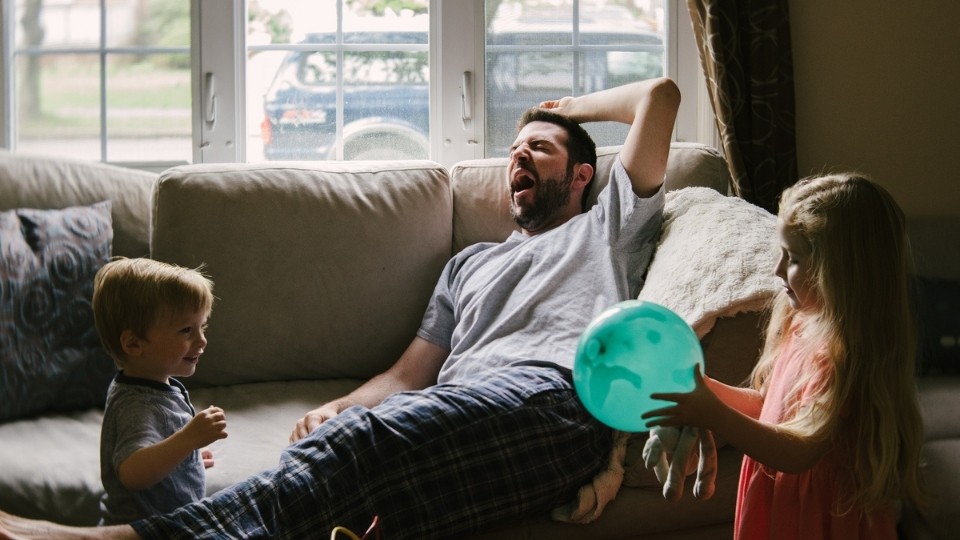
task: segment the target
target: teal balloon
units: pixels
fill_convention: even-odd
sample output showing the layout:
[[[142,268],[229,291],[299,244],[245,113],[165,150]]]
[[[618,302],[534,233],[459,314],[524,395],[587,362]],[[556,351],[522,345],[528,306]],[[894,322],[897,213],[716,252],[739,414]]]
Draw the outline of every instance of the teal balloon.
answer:
[[[689,325],[673,311],[657,303],[637,300],[629,300],[617,304],[596,317],[581,335],[574,363],[573,376],[575,390],[588,411],[601,422],[615,429],[630,432],[648,431],[641,414],[668,405],[672,402],[651,399],[649,394],[663,392],[688,392],[694,390],[693,367],[698,364],[703,372],[703,352],[697,336]]]

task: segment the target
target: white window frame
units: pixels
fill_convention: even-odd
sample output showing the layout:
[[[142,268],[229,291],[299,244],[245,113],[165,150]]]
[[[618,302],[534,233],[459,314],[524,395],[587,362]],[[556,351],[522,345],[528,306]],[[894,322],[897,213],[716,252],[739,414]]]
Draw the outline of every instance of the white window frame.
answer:
[[[7,23],[10,19],[11,2],[0,2],[0,148],[8,149],[12,140],[12,123],[6,120],[13,117],[10,96],[12,96],[12,80],[8,75],[10,66],[8,57],[13,49],[12,37],[10,32],[6,31]]]
[[[245,128],[245,34],[246,0],[191,0],[191,41],[193,144],[193,163],[244,162],[246,145],[244,138]]]
[[[246,132],[245,62],[233,60],[245,58],[246,0],[191,0],[193,162],[245,162]],[[447,167],[461,160],[482,158],[484,149],[484,0],[441,1],[430,0],[431,23],[430,58],[431,157]],[[675,141],[700,141],[718,148],[715,124],[685,3],[680,0],[665,0],[668,43],[665,48],[665,73],[677,82],[683,96],[675,130]],[[13,83],[8,75],[13,46],[11,33],[5,31],[13,3],[4,1],[0,6],[0,101],[0,147],[10,148],[13,141],[12,107]]]

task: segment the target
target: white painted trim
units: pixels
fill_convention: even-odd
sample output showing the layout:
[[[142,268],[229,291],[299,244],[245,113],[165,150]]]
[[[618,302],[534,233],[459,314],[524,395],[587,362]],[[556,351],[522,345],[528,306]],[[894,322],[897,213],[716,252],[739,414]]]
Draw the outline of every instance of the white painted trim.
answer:
[[[193,139],[193,161],[197,163],[206,162],[245,162],[245,142],[242,135],[245,129],[245,61],[236,61],[245,58],[245,21],[246,9],[244,0],[222,0],[215,2],[207,0],[191,0],[191,48]],[[207,83],[213,81],[212,102]],[[207,110],[212,103],[214,110]],[[206,121],[211,116],[214,122]]]

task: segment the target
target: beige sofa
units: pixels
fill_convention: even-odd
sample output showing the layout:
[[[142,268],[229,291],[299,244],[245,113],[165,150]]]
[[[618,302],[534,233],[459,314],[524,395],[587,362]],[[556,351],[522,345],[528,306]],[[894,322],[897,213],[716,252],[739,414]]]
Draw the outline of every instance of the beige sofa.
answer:
[[[227,410],[230,436],[212,445],[217,465],[208,471],[209,493],[275,464],[295,421],[306,411],[353,388],[393,363],[415,333],[433,285],[449,256],[476,241],[502,240],[512,228],[503,191],[504,160],[465,161],[448,170],[432,162],[305,162],[182,166],[155,175],[107,166],[0,152],[0,211],[17,208],[59,208],[112,200],[113,255],[149,257],[188,266],[203,265],[214,280],[217,299],[208,334],[209,344],[195,376],[185,380],[196,407],[215,404]],[[101,490],[98,455],[100,409],[90,408],[14,419],[0,424],[0,509],[16,514],[74,524],[95,524]],[[637,463],[643,434],[637,434],[627,452],[625,486],[599,519],[588,525],[563,524],[541,515],[478,533],[477,538],[728,538],[731,530],[740,455],[733,447],[721,447],[717,492],[710,501],[697,501],[688,493],[679,503],[665,501],[653,477]],[[772,288],[767,269],[741,263],[737,279],[717,279],[714,265],[698,263],[695,254],[722,244],[710,226],[698,228],[696,208],[684,214],[674,206],[670,250],[690,244],[690,268],[715,280],[690,280],[686,288],[707,287],[713,303],[693,302],[685,315],[701,336],[709,374],[729,382],[740,382],[752,367],[760,346],[759,314]],[[729,178],[724,162],[714,150],[699,145],[676,143],[672,148],[666,182],[669,190],[704,185],[725,193]],[[667,304],[675,295],[665,287],[675,276],[655,258],[646,281]],[[756,242],[743,238],[729,256],[768,261],[771,246],[739,250]],[[597,190],[604,182],[617,148],[601,150]],[[763,227],[772,227],[772,216],[756,215]]]

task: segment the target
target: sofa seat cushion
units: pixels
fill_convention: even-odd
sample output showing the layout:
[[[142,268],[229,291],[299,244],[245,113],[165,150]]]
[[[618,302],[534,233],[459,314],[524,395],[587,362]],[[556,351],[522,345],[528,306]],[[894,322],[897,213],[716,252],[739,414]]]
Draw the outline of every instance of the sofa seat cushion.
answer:
[[[921,477],[922,485],[930,498],[926,514],[922,515],[910,508],[906,508],[901,526],[907,539],[917,540],[955,537],[960,528],[960,515],[955,511],[960,497],[960,485],[957,481],[960,476],[960,418],[957,413],[960,409],[960,377],[919,377],[917,381],[920,402],[923,415],[925,440],[922,457]]]
[[[0,425],[0,463],[4,463],[4,473],[0,477],[0,508],[13,514],[48,519],[52,516],[59,522],[76,525],[94,525],[99,518],[99,498],[102,492],[99,476],[99,435],[102,411],[91,410],[67,415],[49,416],[30,421],[13,422]],[[211,494],[238,481],[276,465],[295,423],[307,411],[328,400],[354,390],[362,381],[350,379],[337,380],[260,383],[191,390],[191,400],[198,409],[213,404],[223,408],[227,416],[229,437],[211,444],[216,466],[207,470],[207,493]],[[718,490],[712,499],[705,501],[695,500],[690,492],[693,482],[686,483],[688,491],[680,502],[672,503],[663,499],[660,486],[623,488],[598,521],[588,527],[552,521],[547,515],[528,519],[482,534],[477,538],[582,538],[587,529],[590,537],[601,538],[645,537],[682,529],[716,531],[701,538],[724,538],[730,533],[741,454],[731,447],[725,447],[719,453]]]
[[[717,491],[710,500],[699,500],[692,496],[693,479],[686,482],[686,491],[679,501],[671,502],[664,499],[660,485],[621,488],[616,498],[607,505],[599,519],[587,525],[557,522],[546,516],[530,518],[469,537],[472,540],[517,540],[533,538],[549,538],[555,540],[577,540],[585,538],[655,538],[662,534],[666,538],[673,538],[677,531],[690,530],[698,532],[690,538],[729,538],[733,529],[733,519],[742,453],[729,446],[718,451]]]
[[[906,508],[901,526],[907,538],[911,540],[956,538],[960,527],[960,514],[956,512],[957,502],[960,498],[960,485],[957,481],[960,476],[960,438],[926,441],[922,454],[924,462],[921,472],[922,484],[930,498],[928,507],[924,515],[911,508]]]
[[[99,518],[98,502],[102,487],[99,475],[99,438],[102,409],[88,410],[0,424],[0,462],[3,470],[0,476],[0,509],[11,514],[40,519],[52,519],[70,525],[95,525]]]
[[[320,381],[300,381],[257,383],[195,389],[189,393],[197,410],[213,405],[220,407],[226,412],[228,437],[211,445],[216,465],[207,470],[207,493],[211,494],[256,473],[276,466],[282,451],[286,446],[297,421],[307,412],[326,402],[349,393],[363,382],[355,379],[331,379]]]
[[[99,473],[99,439],[102,411],[92,410],[0,424],[0,462],[4,471],[0,476],[0,509],[16,515],[47,519],[54,517],[58,522],[75,525],[95,525],[99,519],[99,499],[103,491]],[[207,471],[207,495],[277,464],[296,422],[308,411],[325,402],[350,392],[363,381],[353,379],[333,379],[325,381],[306,381],[259,383],[197,389],[190,392],[191,400],[198,410],[213,404],[223,408],[227,417],[229,436],[210,445],[216,464]]]
[[[918,377],[917,382],[920,403],[924,421],[925,440],[929,442],[940,440],[960,440],[960,417],[958,413],[960,409],[960,377],[955,376],[951,377]],[[960,475],[960,467],[956,470]]]

